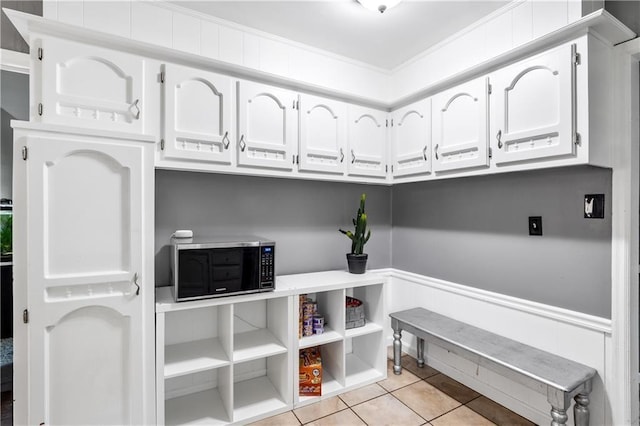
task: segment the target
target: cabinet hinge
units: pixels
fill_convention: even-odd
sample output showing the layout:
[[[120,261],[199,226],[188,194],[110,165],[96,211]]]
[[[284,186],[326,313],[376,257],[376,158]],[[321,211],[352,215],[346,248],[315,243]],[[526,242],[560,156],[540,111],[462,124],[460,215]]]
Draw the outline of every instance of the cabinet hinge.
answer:
[[[161,150],[164,150],[165,148],[165,140],[163,139],[161,139],[160,144]]]
[[[391,171],[393,174],[394,170],[394,165],[391,165]]]
[[[23,146],[22,149],[22,159],[26,161],[28,157],[28,150],[27,146]]]
[[[574,144],[579,146],[581,143],[581,137],[579,133],[578,132],[574,132],[573,138],[573,142]]]
[[[490,84],[487,85],[488,93],[490,96],[492,93],[492,85]]]
[[[41,47],[39,47],[37,51],[37,56],[40,61],[42,61],[43,57],[43,48]]]
[[[385,165],[385,173],[389,172],[388,171],[388,165]]]
[[[572,63],[575,65],[580,65],[581,61],[581,55],[577,51],[573,51],[575,52],[572,52]]]
[[[165,73],[163,70],[160,74],[160,83],[164,83],[165,81]]]
[[[44,115],[43,114],[43,104],[41,103],[39,103],[37,109],[39,117],[40,116]]]
[[[493,158],[492,157],[492,149],[490,146],[488,152],[489,159]]]
[[[297,100],[296,103],[296,109],[299,110],[299,100]]]
[[[23,323],[27,324],[29,321],[29,311],[26,309],[24,309],[23,312]]]

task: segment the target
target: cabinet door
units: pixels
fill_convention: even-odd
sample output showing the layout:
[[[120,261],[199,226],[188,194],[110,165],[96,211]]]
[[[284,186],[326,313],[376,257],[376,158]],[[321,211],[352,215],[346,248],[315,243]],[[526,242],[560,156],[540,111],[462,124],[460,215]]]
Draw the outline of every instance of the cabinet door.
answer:
[[[177,159],[194,160],[226,164],[231,164],[232,115],[232,81],[230,77],[195,69],[167,64],[164,69],[164,157],[168,159]]]
[[[348,174],[352,175],[382,177],[386,177],[387,137],[387,127],[386,129],[387,115],[384,111],[350,105],[348,110],[349,114],[348,129],[348,144],[349,148],[348,159]]]
[[[42,107],[41,112],[41,121],[79,126],[123,131],[137,133],[143,133],[143,59],[124,53],[52,38],[48,38],[42,41],[41,98]]]
[[[237,85],[238,121],[237,143],[238,149],[238,165],[289,170],[293,169],[293,150],[296,143],[297,125],[297,112],[294,108],[298,97],[294,92],[262,84],[244,81],[239,81]]]
[[[414,174],[429,173],[431,169],[431,99],[426,99],[397,110],[392,113],[392,135],[393,169],[394,176],[402,176]]]
[[[495,73],[490,79],[493,87],[492,102],[492,133],[494,137],[492,141],[494,159],[497,164],[573,154],[575,148],[573,123],[575,123],[572,106],[575,82],[572,46],[567,45],[510,66]]]
[[[299,107],[300,121],[300,170],[326,172],[343,174],[345,169],[346,116],[346,107],[344,103],[310,95],[301,95]]]
[[[488,149],[488,90],[486,78],[479,78],[449,89],[434,96],[432,105],[433,111],[434,151],[433,168],[435,172],[475,167],[489,166]]]
[[[153,227],[153,170],[152,144],[146,146],[130,141],[119,143],[103,142],[58,134],[54,136],[29,136],[19,139],[18,143],[28,147],[28,158],[23,165],[26,184],[25,204],[15,206],[25,217],[28,234],[15,236],[26,241],[27,257],[15,261],[26,268],[27,307],[29,312],[28,334],[28,424],[150,424],[154,422],[153,312],[154,288],[152,259],[145,262],[145,252],[152,249]]]

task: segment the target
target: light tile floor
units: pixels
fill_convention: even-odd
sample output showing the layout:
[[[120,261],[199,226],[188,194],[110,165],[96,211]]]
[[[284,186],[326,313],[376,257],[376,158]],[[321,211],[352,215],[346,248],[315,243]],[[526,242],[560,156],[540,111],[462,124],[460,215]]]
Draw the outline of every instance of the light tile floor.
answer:
[[[306,406],[254,423],[253,426],[266,426],[311,425],[317,426],[388,425],[417,426],[421,425],[442,426],[483,426],[487,425],[532,426],[533,423],[430,367],[418,368],[415,359],[406,354],[402,358],[403,372],[400,376],[393,374],[392,361],[388,359],[388,376],[385,380]]]

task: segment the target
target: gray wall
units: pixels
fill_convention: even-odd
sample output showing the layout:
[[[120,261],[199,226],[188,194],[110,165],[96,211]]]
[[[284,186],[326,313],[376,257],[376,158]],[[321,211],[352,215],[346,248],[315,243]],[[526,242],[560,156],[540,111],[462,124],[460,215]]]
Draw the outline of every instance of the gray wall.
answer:
[[[605,9],[615,17],[636,33],[640,35],[640,2],[632,0],[605,0]]]
[[[393,267],[474,287],[606,318],[611,318],[611,170],[586,167],[577,167],[398,185],[392,190],[392,261]],[[591,193],[604,193],[606,202],[605,219],[583,219],[583,196]],[[528,236],[528,216],[543,216],[543,236]]]
[[[361,193],[367,193],[367,211],[373,236],[364,249],[369,255],[368,268],[382,268],[391,266],[391,188],[381,186],[210,174],[157,170],[156,174],[155,243],[156,285],[169,284],[168,263],[168,250],[169,236],[177,229],[190,229],[201,235],[219,235],[252,234],[276,240],[276,269],[278,274],[288,274],[347,268],[345,254],[350,250],[350,240],[338,232],[338,227],[351,229],[351,218],[355,215]]]
[[[29,116],[29,75],[4,71],[0,71],[0,95],[1,117],[0,127],[1,131],[0,136],[0,198],[12,198],[12,160],[13,132],[10,126],[10,121],[14,119],[24,120],[28,120]]]
[[[16,30],[4,13],[1,13],[0,22],[0,48],[27,53],[29,52],[29,47]],[[42,16],[43,12],[43,0],[0,0],[0,8],[8,8],[35,15]]]

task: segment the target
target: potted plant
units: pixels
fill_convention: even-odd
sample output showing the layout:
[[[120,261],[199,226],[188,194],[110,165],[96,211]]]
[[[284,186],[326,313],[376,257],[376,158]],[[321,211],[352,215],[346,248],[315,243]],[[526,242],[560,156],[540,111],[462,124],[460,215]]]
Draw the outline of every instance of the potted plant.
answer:
[[[365,212],[365,204],[366,194],[362,193],[360,200],[360,206],[358,210],[357,215],[352,221],[355,228],[354,232],[353,232],[340,229],[338,230],[352,240],[351,252],[346,255],[348,263],[349,273],[360,274],[365,272],[368,255],[362,251],[365,245],[371,236],[371,231],[366,229],[367,227],[367,216]]]

